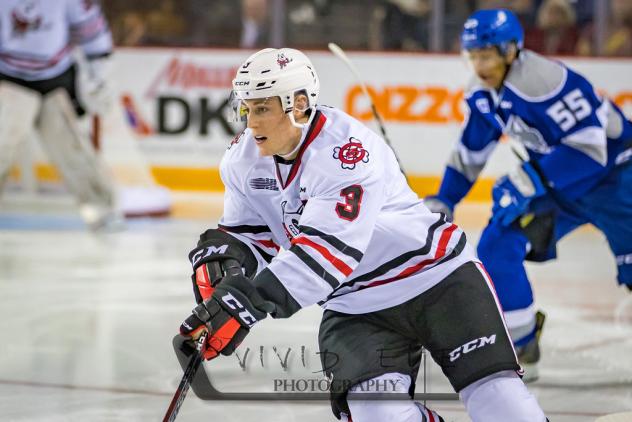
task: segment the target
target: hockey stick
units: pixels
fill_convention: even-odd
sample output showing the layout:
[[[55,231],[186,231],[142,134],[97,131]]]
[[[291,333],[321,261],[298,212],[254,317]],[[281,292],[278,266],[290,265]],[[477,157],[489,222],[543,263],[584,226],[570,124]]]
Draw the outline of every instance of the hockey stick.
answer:
[[[99,114],[92,115],[92,119],[91,124],[92,122],[91,142],[94,148],[98,152],[101,148],[101,120]]]
[[[222,392],[213,386],[211,379],[203,366],[189,380],[191,389],[198,398],[205,401],[254,401],[268,402],[272,401],[291,402],[306,402],[321,401],[328,402],[330,398],[330,392],[275,392],[239,392]],[[191,344],[190,340],[178,334],[173,338],[173,345],[182,368],[186,371],[192,360],[191,355],[195,350]],[[406,393],[387,393],[379,396],[374,393],[355,393],[354,397],[359,399],[384,400],[409,400],[411,396]],[[455,393],[421,393],[414,396],[414,400],[445,401],[459,401],[459,396]],[[175,419],[164,419],[163,422],[172,421]]]
[[[175,419],[198,370],[202,362],[203,358],[204,347],[208,333],[203,333],[196,342],[195,348],[190,359],[185,369],[184,374],[174,395],[162,421],[164,422],[173,422]],[[174,347],[177,351],[179,350],[186,354],[186,352],[182,350],[185,343],[181,343],[182,336],[176,335],[173,341]],[[179,362],[181,355],[178,355]]]
[[[379,114],[371,96],[356,67],[343,50],[336,44],[331,41],[328,45],[329,50],[336,56],[343,61],[354,76],[364,94],[370,102],[372,114],[376,120],[381,133],[384,140],[391,149],[393,151],[401,172],[406,178],[406,174],[402,166],[399,158],[388,137],[381,115]]]
[[[179,362],[186,373],[176,393],[163,422],[173,421],[182,402],[189,386],[198,398],[205,401],[257,401],[268,402],[272,401],[297,402],[330,401],[330,392],[275,392],[237,392],[222,392],[214,387],[209,376],[203,366],[199,369],[202,353],[198,351],[199,343],[194,348],[189,338],[177,334],[172,341]],[[414,399],[420,401],[457,401],[460,397],[455,393],[425,393],[415,394]],[[359,399],[384,400],[410,400],[409,394],[390,393],[379,395],[372,393],[367,394],[361,393],[355,393],[354,397]],[[200,357],[195,370],[189,370],[196,357]],[[182,384],[187,379],[188,383],[185,388]],[[184,392],[180,393],[181,388]]]
[[[290,402],[323,401],[330,401],[330,393],[326,392],[298,393],[274,392],[222,392],[213,386],[211,380],[204,367],[200,368],[203,359],[204,347],[208,333],[205,333],[194,345],[189,338],[179,334],[175,335],[172,342],[176,356],[184,372],[184,375],[162,422],[173,422],[175,418],[189,388],[190,388],[199,399],[207,401],[213,400],[234,401],[286,401]],[[428,393],[414,395],[416,400],[458,400],[458,395],[453,393]],[[410,396],[406,393],[399,394],[390,393],[382,395],[369,394],[364,398],[374,400],[409,400]],[[225,261],[224,271],[228,274],[242,274],[241,264],[237,260],[230,259]],[[357,394],[353,397],[362,398],[364,394]]]

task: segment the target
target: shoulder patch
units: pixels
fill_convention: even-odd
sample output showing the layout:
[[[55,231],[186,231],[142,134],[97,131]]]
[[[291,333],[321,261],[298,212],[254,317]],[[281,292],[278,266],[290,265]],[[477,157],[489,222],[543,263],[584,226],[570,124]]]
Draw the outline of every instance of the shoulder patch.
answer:
[[[567,77],[567,70],[562,64],[544,57],[528,50],[523,50],[519,59],[514,62],[504,83],[508,87],[518,95],[530,101],[543,101],[556,95],[563,87]]]
[[[354,137],[350,137],[347,143],[342,146],[343,147],[335,146],[333,152],[333,158],[340,160],[342,168],[351,170],[355,169],[357,163],[362,162],[367,163],[369,160],[369,153],[363,146],[361,141]]]
[[[490,113],[491,110],[489,102],[487,98],[483,97],[475,99],[475,103],[477,108],[482,114],[486,114]]]

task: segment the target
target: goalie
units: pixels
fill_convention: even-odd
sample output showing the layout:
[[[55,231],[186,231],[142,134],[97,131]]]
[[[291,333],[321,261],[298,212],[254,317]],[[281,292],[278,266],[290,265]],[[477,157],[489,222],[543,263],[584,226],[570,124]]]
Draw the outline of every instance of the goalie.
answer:
[[[226,190],[223,215],[218,228],[206,231],[190,255],[194,270],[194,290],[199,304],[181,326],[181,334],[195,339],[207,329],[210,333],[205,358],[231,354],[252,328],[269,314],[274,318],[288,318],[302,308],[318,303],[324,308],[319,337],[321,354],[323,370],[332,378],[331,403],[335,417],[346,421],[442,421],[437,414],[411,399],[394,401],[355,399],[351,391],[413,394],[423,346],[428,349],[462,399],[473,421],[545,422],[545,415],[519,377],[519,367],[490,282],[461,229],[426,208],[408,186],[391,149],[380,137],[339,109],[318,105],[319,79],[309,59],[298,50],[286,49],[265,49],[249,57],[239,69],[233,83],[233,111],[247,121],[247,128],[230,146],[219,167]],[[242,264],[245,276],[226,267],[235,260]],[[379,356],[382,350],[389,350],[389,365],[384,365]],[[390,390],[379,390],[379,385],[397,386]],[[335,364],[326,359],[333,355],[339,358]]]
[[[110,96],[103,74],[112,46],[111,35],[99,5],[95,1],[78,0],[36,1],[6,0],[0,4],[0,149],[0,189],[3,189],[21,143],[25,141],[33,127],[38,131],[44,149],[52,163],[56,166],[69,190],[78,200],[80,213],[87,225],[94,229],[116,226],[122,221],[115,210],[114,188],[90,141],[78,128],[77,117],[85,113],[86,103],[94,112],[109,106]],[[88,101],[82,102],[76,88],[77,70],[71,52],[75,44],[81,47],[88,61],[89,87],[84,95]]]

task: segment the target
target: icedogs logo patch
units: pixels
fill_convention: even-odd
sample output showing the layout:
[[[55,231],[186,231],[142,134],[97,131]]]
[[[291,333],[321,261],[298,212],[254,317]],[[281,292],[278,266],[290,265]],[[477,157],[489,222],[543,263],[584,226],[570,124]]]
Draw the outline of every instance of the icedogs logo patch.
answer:
[[[333,158],[337,159],[341,161],[341,168],[346,169],[353,170],[358,162],[362,162],[367,163],[369,160],[369,153],[363,146],[360,140],[353,137],[350,137],[348,142],[341,147],[335,147],[333,153]]]
[[[277,57],[277,63],[280,67],[282,69],[286,67],[289,63],[293,61],[293,59],[291,58],[286,57],[284,53],[280,53]]]

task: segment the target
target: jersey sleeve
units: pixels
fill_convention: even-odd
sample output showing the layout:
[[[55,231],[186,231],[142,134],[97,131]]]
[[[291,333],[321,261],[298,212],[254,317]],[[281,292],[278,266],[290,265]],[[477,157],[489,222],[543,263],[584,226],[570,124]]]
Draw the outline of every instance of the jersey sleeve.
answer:
[[[270,263],[281,247],[274,240],[271,230],[257,212],[245,195],[241,181],[239,171],[231,170],[230,158],[225,156],[220,165],[220,174],[225,187],[223,216],[219,220],[218,228],[228,233],[248,246],[256,258],[258,263],[257,273]]]
[[[492,99],[489,93],[485,91],[473,91],[466,100],[468,111],[459,141],[450,156],[439,191],[438,197],[452,207],[462,200],[469,191],[491,155],[502,133],[502,127],[496,119]]]
[[[578,197],[592,187],[607,170],[608,160],[608,143],[606,131],[610,103],[600,98],[590,83],[582,77],[569,71],[569,76],[562,94],[544,105],[546,117],[544,119],[555,139],[560,140],[551,153],[547,154],[539,160],[540,168],[550,187],[560,192],[570,199]]]
[[[327,161],[315,163],[302,175],[301,186],[305,185],[309,197],[300,219],[300,234],[291,241],[292,246],[278,255],[261,275],[271,285],[277,285],[276,292],[285,291],[283,299],[289,297],[293,300],[282,302],[277,298],[277,316],[288,316],[300,309],[323,300],[357,268],[372,236],[379,211],[384,201],[385,184],[380,165],[357,164],[361,169],[344,169],[329,156]]]
[[[111,33],[98,1],[96,0],[68,0],[68,7],[67,14],[73,41],[81,47],[88,59],[92,59],[102,57],[108,55],[112,52],[112,38]]]

